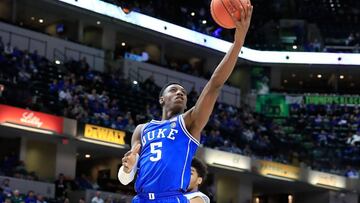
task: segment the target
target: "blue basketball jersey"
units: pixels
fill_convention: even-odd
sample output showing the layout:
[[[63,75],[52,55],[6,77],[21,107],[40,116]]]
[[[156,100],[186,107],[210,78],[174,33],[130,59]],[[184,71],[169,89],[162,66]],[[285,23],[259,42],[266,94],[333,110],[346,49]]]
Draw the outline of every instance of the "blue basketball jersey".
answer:
[[[144,126],[141,133],[141,142],[142,146],[138,164],[138,173],[135,185],[135,188],[138,193],[155,193],[173,191],[186,191],[189,185],[191,176],[191,161],[196,152],[199,143],[187,130],[184,122],[183,115],[179,115],[168,120],[160,121],[153,120],[146,124]]]

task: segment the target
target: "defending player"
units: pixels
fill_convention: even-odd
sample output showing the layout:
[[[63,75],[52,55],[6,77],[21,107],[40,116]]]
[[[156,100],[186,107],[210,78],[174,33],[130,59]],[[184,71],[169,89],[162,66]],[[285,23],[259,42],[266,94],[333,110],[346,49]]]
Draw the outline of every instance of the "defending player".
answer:
[[[195,157],[192,161],[191,166],[191,177],[190,184],[188,190],[185,194],[185,197],[192,203],[210,203],[210,200],[208,196],[198,190],[199,187],[205,180],[207,173],[207,168],[205,164],[202,161]]]

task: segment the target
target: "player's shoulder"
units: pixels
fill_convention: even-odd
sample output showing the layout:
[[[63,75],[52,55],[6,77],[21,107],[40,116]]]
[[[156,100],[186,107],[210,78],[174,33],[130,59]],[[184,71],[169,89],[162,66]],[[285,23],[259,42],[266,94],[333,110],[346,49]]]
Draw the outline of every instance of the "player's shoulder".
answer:
[[[138,124],[135,128],[134,132],[140,132],[144,126],[146,124],[144,123],[142,124]]]
[[[144,127],[147,123],[140,123],[142,124],[138,124],[136,127],[136,128],[140,128],[140,129]]]
[[[150,122],[146,123],[142,123],[137,125],[135,129],[135,131],[138,131],[138,133],[144,132],[143,131],[149,123]]]
[[[203,193],[199,191],[195,191],[197,192],[186,193],[185,196],[186,197],[188,198],[186,199],[192,200],[190,199],[200,198],[202,199],[204,203],[210,203],[210,200],[208,196]]]
[[[142,123],[144,124],[138,124],[135,128],[133,132],[133,133],[132,137],[135,138],[140,138],[141,135],[144,128],[146,124],[147,123]]]

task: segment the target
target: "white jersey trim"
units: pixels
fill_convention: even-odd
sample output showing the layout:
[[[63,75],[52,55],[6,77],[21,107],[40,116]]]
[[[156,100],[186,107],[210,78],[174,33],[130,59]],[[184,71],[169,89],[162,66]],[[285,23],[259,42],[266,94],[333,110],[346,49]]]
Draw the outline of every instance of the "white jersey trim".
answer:
[[[185,123],[183,118],[183,114],[179,116],[180,120],[180,125],[185,134],[191,139],[189,140],[192,140],[195,144],[199,146],[200,145],[199,141],[190,134],[186,128]]]
[[[192,198],[201,197],[199,198],[203,199],[204,203],[210,203],[210,200],[208,196],[203,193],[199,191],[196,192],[195,192],[184,194],[184,196],[189,200],[194,199]]]
[[[151,120],[149,123],[159,124],[164,123],[168,120],[159,121],[155,120]]]
[[[189,156],[190,146],[191,140],[189,140],[188,145],[186,157],[182,173],[181,182],[181,187],[179,188],[183,189],[184,179],[185,167],[186,169],[187,161]]]

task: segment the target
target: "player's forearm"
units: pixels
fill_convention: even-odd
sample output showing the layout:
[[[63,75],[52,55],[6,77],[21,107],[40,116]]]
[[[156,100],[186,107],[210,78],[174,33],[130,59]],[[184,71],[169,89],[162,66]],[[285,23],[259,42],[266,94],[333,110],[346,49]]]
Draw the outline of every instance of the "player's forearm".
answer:
[[[241,41],[235,41],[221,62],[217,67],[214,72],[209,82],[210,82],[212,87],[217,88],[221,88],[230,76],[234,68],[237,61],[238,56],[242,46],[243,46],[243,42]]]

